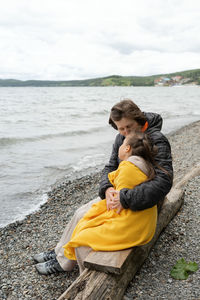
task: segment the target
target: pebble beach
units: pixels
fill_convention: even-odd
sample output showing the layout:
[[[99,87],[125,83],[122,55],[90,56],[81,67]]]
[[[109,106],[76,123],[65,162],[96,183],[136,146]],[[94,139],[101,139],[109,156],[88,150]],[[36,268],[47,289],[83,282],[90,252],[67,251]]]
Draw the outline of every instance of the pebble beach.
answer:
[[[48,201],[36,212],[28,216],[24,220],[18,221],[0,229],[0,238],[1,242],[0,253],[1,268],[0,273],[0,299],[17,300],[15,299],[50,300],[57,299],[73,282],[79,274],[77,266],[74,271],[45,276],[39,275],[35,269],[34,254],[54,248],[62,233],[63,229],[78,207],[97,197],[100,173],[96,173],[72,181],[62,182],[53,187],[48,195]],[[142,267],[128,286],[123,300],[136,299],[200,299],[200,237],[198,231],[200,227],[200,175],[189,181],[185,189],[184,203],[180,210],[160,236]],[[182,128],[168,136],[172,149],[175,180],[179,180],[194,166],[200,164],[200,120]],[[183,258],[187,261],[196,261],[199,265],[199,270],[189,276],[187,280],[175,280],[170,275],[170,270],[179,258]]]

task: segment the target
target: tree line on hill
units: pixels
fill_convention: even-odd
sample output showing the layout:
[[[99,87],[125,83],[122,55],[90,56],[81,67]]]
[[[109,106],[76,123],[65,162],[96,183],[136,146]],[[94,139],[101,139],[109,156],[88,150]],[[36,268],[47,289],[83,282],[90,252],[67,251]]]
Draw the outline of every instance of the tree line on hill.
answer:
[[[166,77],[170,78],[176,76],[182,76],[182,78],[188,79],[187,84],[193,83],[194,84],[200,85],[200,69],[196,69],[194,70],[189,70],[180,72],[165,74],[161,74],[149,76],[124,76],[114,75],[106,77],[83,80],[60,81],[30,80],[24,81],[12,79],[0,79],[0,87],[24,87],[28,86],[37,87],[71,87],[80,86],[78,87],[87,86],[155,86],[155,80],[160,77]]]

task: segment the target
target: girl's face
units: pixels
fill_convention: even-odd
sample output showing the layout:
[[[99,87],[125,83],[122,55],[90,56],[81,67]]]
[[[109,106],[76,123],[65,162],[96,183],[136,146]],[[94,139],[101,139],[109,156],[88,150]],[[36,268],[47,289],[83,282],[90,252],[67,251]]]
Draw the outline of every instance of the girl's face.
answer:
[[[118,130],[120,134],[126,137],[127,135],[133,131],[140,131],[142,128],[142,126],[138,124],[135,120],[127,119],[128,118],[123,118],[119,121],[114,121],[115,125],[116,125]]]
[[[127,141],[125,137],[123,144],[119,147],[118,156],[120,160],[126,160],[130,155],[131,149],[130,145],[127,144]]]

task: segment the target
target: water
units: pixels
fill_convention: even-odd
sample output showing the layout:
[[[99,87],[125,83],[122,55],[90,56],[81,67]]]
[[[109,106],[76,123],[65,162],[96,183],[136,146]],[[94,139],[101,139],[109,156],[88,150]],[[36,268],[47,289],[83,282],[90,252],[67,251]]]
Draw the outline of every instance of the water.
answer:
[[[142,110],[160,113],[164,119],[163,132],[168,133],[196,120],[200,120],[200,87],[187,87],[178,88],[161,87],[68,87],[34,88],[30,87],[22,88],[0,88],[0,188],[1,192],[0,201],[0,227],[4,226],[16,220],[22,219],[29,213],[38,208],[47,198],[46,194],[52,184],[63,179],[75,178],[102,168],[109,157],[116,132],[107,123],[110,109],[115,103],[124,98],[132,98]]]

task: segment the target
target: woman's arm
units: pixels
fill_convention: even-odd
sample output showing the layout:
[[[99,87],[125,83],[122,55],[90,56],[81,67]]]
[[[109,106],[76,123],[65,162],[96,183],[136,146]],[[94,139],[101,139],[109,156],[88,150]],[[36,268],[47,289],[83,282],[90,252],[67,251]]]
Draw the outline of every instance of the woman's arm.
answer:
[[[152,207],[162,201],[167,194],[170,190],[172,186],[173,178],[173,172],[171,152],[171,148],[169,143],[167,139],[159,130],[149,135],[153,143],[158,149],[158,153],[156,157],[156,162],[170,174],[168,175],[163,171],[157,168],[156,169],[156,175],[154,179],[150,181],[141,184],[137,186],[133,189],[122,189],[120,192],[120,201],[124,209],[125,208],[129,208],[134,211],[146,209]],[[99,195],[102,199],[105,199],[105,192],[109,187],[113,187],[108,178],[108,173],[116,170],[119,164],[118,157],[118,150],[123,141],[122,136],[118,134],[115,141],[109,163],[105,166],[100,184]]]
[[[146,209],[152,207],[162,201],[167,194],[170,190],[172,186],[173,178],[173,172],[171,152],[171,148],[167,138],[160,133],[155,136],[151,138],[154,140],[154,144],[158,147],[158,153],[156,157],[156,162],[170,174],[167,174],[163,171],[156,167],[156,174],[155,178],[150,181],[145,182],[137,186],[133,189],[122,189],[120,192],[120,202],[124,208],[129,208],[134,211]]]
[[[118,167],[119,163],[118,154],[118,150],[123,141],[123,137],[119,134],[116,136],[115,143],[114,141],[112,152],[108,163],[103,170],[101,179],[99,191],[99,197],[100,195],[101,199],[105,199],[106,198],[105,195],[107,189],[114,186],[110,183],[110,182],[108,178],[108,173],[109,173],[116,170]]]

